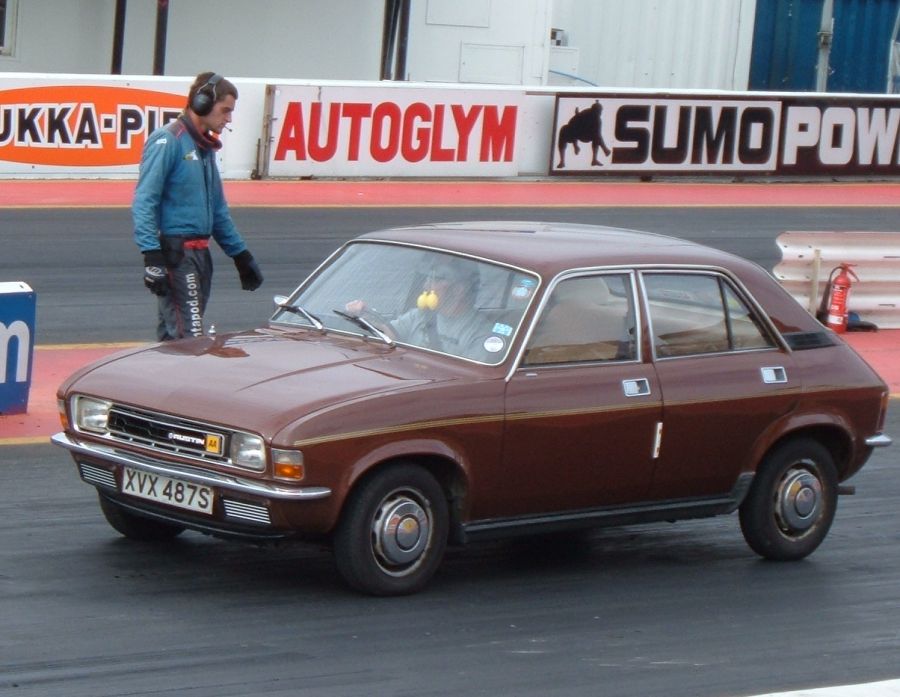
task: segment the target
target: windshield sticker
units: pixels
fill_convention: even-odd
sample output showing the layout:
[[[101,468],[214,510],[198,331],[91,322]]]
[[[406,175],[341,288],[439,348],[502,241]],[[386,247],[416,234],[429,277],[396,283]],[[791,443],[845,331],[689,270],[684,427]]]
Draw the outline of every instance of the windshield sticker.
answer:
[[[509,325],[504,323],[498,322],[493,326],[492,331],[495,334],[499,334],[507,337],[511,336],[512,332],[512,327]]]
[[[502,338],[495,336],[491,336],[486,339],[483,346],[485,350],[490,353],[498,353],[504,349],[505,343]]]
[[[518,279],[517,284],[511,291],[513,297],[519,299],[525,299],[529,298],[535,289],[536,283],[533,278],[523,277]]]

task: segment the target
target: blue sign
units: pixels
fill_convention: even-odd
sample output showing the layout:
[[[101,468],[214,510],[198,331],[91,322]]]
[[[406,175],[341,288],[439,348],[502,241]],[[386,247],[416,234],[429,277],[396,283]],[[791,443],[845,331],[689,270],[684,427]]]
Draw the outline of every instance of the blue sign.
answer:
[[[26,413],[31,382],[35,328],[36,306],[36,295],[25,282],[0,282],[0,415]]]

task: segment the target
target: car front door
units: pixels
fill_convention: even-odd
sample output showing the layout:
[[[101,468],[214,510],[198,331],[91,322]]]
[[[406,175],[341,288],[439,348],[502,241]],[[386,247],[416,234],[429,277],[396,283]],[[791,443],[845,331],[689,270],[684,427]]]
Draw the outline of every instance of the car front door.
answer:
[[[635,321],[634,276],[630,272],[572,276],[560,281],[552,290],[531,335],[519,367],[507,386],[503,465],[508,484],[496,500],[498,516],[522,516],[590,508],[639,501],[647,496],[654,466],[655,442],[663,400],[652,363],[641,360],[639,323]]]

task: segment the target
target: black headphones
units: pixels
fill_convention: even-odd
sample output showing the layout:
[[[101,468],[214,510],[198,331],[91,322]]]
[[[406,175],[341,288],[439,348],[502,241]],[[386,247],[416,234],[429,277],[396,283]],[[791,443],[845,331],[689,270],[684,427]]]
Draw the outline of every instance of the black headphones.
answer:
[[[217,100],[216,89],[216,85],[224,78],[215,72],[206,82],[206,83],[197,89],[190,102],[190,107],[193,112],[199,116],[206,116],[212,111],[213,107]]]

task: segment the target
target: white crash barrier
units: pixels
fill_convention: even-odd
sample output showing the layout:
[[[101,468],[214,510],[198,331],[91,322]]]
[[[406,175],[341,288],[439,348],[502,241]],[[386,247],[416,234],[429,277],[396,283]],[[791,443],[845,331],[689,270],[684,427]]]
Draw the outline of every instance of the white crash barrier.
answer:
[[[859,280],[854,280],[849,295],[848,310],[858,314],[861,319],[886,329],[900,328],[900,232],[838,231],[786,231],[776,239],[783,260],[774,267],[774,274],[786,290],[813,313],[818,308],[832,270],[842,263],[849,263]]]

